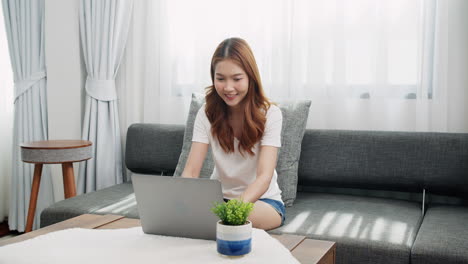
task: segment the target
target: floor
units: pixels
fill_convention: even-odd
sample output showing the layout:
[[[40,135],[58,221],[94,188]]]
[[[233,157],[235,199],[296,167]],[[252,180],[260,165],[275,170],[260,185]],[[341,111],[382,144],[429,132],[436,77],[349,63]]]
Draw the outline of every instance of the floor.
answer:
[[[0,237],[0,241],[8,239],[17,236],[15,235],[7,235]]]
[[[18,235],[20,234],[17,232],[12,232],[8,229],[8,225],[6,221],[1,223],[0,224],[0,240],[3,240],[11,238]]]

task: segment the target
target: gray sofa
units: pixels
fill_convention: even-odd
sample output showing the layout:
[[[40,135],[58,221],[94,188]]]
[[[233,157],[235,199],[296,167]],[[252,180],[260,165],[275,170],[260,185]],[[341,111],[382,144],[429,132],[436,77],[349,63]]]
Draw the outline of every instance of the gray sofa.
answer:
[[[288,207],[285,225],[269,232],[276,234],[285,233],[304,235],[311,238],[337,241],[337,263],[468,263],[468,134],[321,130],[306,130],[303,140],[298,174],[299,180],[297,197],[292,207]],[[126,164],[128,169],[134,172],[167,176],[172,175],[177,164],[184,134],[184,126],[148,124],[134,124],[128,129],[126,151]],[[41,218],[42,227],[86,213],[123,215],[132,218],[138,218],[138,214],[131,181],[59,202],[42,211]]]

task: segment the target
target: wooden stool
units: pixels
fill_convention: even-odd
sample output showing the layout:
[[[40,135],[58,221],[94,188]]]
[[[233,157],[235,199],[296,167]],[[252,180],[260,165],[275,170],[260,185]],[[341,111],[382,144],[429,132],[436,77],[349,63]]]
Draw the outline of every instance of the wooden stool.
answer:
[[[26,228],[25,227],[25,232],[31,232],[33,224],[37,201],[43,164],[62,164],[63,179],[65,199],[76,196],[76,188],[72,163],[87,160],[92,158],[92,142],[84,140],[48,140],[46,141],[41,141],[29,142],[21,144],[21,149],[22,161],[35,164],[33,181],[31,191]]]

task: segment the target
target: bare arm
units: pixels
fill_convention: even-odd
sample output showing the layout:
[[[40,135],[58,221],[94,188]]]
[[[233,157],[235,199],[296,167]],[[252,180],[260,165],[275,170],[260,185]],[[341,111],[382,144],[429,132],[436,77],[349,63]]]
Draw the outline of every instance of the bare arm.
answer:
[[[199,178],[201,169],[203,165],[204,160],[208,151],[208,144],[197,142],[192,142],[191,149],[184,170],[182,174],[182,177],[191,178]]]
[[[254,203],[268,190],[276,165],[277,161],[278,148],[271,146],[261,146],[260,150],[258,163],[257,168],[257,176],[255,181],[249,185],[241,197],[242,200]]]

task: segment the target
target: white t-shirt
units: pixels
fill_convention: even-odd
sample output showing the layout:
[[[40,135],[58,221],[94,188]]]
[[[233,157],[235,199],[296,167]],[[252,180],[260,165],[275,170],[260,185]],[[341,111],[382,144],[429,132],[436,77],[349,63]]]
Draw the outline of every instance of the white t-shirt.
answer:
[[[210,179],[217,179],[221,181],[224,198],[229,199],[238,198],[245,190],[256,178],[257,167],[259,155],[260,145],[265,146],[265,145],[277,147],[281,147],[282,112],[276,105],[271,105],[266,115],[266,122],[263,136],[260,141],[255,144],[252,150],[254,154],[253,156],[245,152],[243,157],[238,150],[238,139],[234,137],[234,147],[235,151],[232,153],[226,153],[221,147],[217,138],[213,138],[211,131],[211,124],[208,119],[205,112],[205,105],[203,105],[198,112],[195,121],[192,141],[210,144],[212,149],[213,157],[215,164],[214,170]],[[282,202],[280,189],[277,182],[277,173],[275,169],[268,190],[260,197],[277,200]]]

